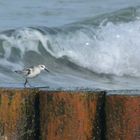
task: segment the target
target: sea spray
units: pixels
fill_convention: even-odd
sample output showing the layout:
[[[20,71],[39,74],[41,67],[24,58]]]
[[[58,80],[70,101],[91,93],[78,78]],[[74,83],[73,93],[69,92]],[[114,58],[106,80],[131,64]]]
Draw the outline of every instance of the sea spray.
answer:
[[[140,60],[139,56],[140,52],[139,43],[140,45],[140,21],[138,17],[137,8],[134,11],[131,7],[130,9],[115,12],[110,14],[106,14],[80,22],[75,23],[55,28],[50,28],[42,26],[30,27],[18,28],[18,29],[1,32],[0,37],[0,61],[1,67],[0,65],[2,75],[7,76],[12,78],[11,82],[20,81],[21,83],[20,77],[18,77],[13,73],[14,69],[21,69],[26,66],[36,65],[41,63],[47,65],[55,75],[46,75],[40,76],[37,80],[33,81],[39,85],[46,83],[52,86],[72,87],[74,86],[104,88],[120,88],[125,87],[127,82],[134,77],[130,84],[134,82],[140,75],[140,68],[139,64]],[[114,85],[115,82],[115,87],[109,85]],[[126,18],[124,15],[127,15],[127,20]]]

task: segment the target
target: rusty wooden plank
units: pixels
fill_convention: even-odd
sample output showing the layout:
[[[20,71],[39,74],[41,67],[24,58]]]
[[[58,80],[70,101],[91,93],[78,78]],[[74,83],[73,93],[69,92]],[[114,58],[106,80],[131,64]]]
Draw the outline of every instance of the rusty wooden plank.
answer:
[[[106,134],[106,139],[109,140],[140,140],[140,95],[132,95],[136,92],[131,92],[131,95],[110,95],[106,96]]]
[[[39,111],[35,110],[39,108],[35,108],[38,103],[38,96],[35,90],[18,90],[10,89],[8,90],[4,89],[0,89],[0,140],[37,140],[35,139],[39,137],[36,135],[36,131],[38,135],[38,130],[36,130],[36,128],[38,129],[36,125],[37,121],[37,117],[38,112]]]
[[[41,140],[97,140],[104,139],[104,120],[104,112],[103,108],[104,104],[104,92],[65,92],[67,91],[61,92],[49,92],[43,91],[40,95],[40,112]]]

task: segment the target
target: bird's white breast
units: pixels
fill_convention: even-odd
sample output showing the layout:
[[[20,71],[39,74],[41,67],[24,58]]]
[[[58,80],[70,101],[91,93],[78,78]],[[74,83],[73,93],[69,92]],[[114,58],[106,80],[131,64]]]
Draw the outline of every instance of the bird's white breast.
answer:
[[[36,67],[32,69],[31,70],[30,74],[27,75],[27,77],[31,78],[35,77],[40,74],[41,70],[38,68]]]

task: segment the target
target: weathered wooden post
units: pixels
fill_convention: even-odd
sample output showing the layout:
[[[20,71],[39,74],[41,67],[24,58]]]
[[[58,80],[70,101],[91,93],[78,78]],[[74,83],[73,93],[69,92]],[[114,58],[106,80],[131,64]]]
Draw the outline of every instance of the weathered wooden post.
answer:
[[[70,92],[65,91],[61,92],[50,92],[42,91],[42,93],[40,93],[40,116],[41,136],[41,140],[99,140],[104,139],[104,95],[105,97],[104,92],[85,92],[80,91]]]
[[[110,93],[106,94],[102,91],[41,91],[29,89],[20,90],[10,89],[0,89],[0,140],[95,140],[105,140],[103,139],[112,140],[140,140],[140,95],[138,95],[140,91],[129,91],[129,95],[125,93],[128,91],[112,91],[115,95]],[[124,95],[121,94],[124,93]]]
[[[113,92],[111,94],[106,96],[106,135],[106,139],[109,140],[140,140],[140,91],[120,91],[115,92],[111,91]],[[112,95],[116,93],[118,94],[116,95]],[[125,95],[122,95],[123,94]]]
[[[11,89],[7,90],[5,89],[1,89],[0,92],[0,140],[38,140],[39,138],[38,132],[39,132],[38,128],[39,120],[38,116],[39,114],[39,110],[38,106],[39,102],[38,92],[37,94],[35,90],[17,90]]]

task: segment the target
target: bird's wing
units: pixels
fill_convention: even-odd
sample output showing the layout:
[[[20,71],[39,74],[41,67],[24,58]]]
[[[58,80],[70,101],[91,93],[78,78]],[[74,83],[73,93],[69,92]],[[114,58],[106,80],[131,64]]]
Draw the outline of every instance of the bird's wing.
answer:
[[[31,72],[31,68],[25,68],[27,69],[19,70],[14,71],[19,74],[21,74],[25,76],[29,75]]]
[[[24,73],[22,74],[26,76],[30,74],[32,69],[31,68],[27,68],[22,71]]]

